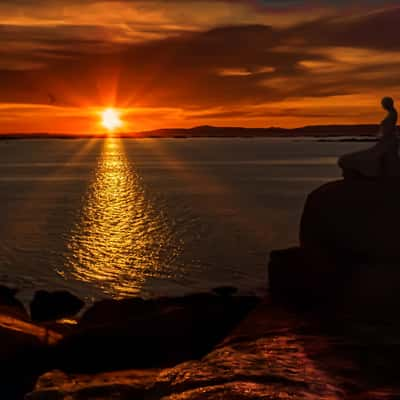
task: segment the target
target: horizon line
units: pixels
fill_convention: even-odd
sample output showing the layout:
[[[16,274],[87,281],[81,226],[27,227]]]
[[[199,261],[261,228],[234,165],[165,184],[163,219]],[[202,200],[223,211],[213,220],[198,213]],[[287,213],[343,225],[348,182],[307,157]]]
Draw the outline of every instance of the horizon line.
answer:
[[[334,128],[338,127],[351,128],[375,127],[380,125],[378,124],[316,124],[314,125],[306,125],[289,128],[277,126],[263,127],[226,126],[206,125],[199,125],[188,128],[178,127],[169,127],[137,131],[100,132],[90,132],[86,133],[82,132],[77,133],[67,132],[36,131],[28,132],[0,132],[0,136],[16,136],[43,135],[66,136],[117,136],[128,135],[132,136],[149,134],[157,132],[174,131],[185,131],[189,132],[194,130],[207,129],[224,130],[222,129],[256,131],[287,131],[285,132],[297,131],[306,129],[325,128]]]

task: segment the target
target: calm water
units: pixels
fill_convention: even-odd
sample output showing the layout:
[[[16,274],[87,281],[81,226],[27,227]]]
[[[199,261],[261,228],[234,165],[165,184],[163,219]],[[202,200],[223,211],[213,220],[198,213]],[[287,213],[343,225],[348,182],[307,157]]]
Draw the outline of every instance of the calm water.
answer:
[[[263,139],[246,139],[130,140],[108,139],[104,140],[36,140],[0,142],[0,217],[2,222],[0,230],[0,282],[21,287],[21,297],[28,300],[36,288],[67,289],[89,300],[110,296],[141,295],[145,296],[172,295],[208,289],[220,285],[234,285],[247,292],[261,292],[266,286],[266,264],[270,250],[295,245],[297,241],[299,219],[307,193],[325,182],[339,177],[340,172],[336,166],[337,155],[368,146],[360,143],[324,143],[307,140]]]

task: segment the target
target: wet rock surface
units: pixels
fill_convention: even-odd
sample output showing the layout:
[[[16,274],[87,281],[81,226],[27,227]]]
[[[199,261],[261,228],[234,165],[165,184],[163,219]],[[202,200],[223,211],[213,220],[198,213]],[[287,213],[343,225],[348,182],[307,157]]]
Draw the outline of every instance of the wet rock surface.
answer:
[[[145,369],[84,375],[53,371],[41,377],[35,391],[26,396],[26,400],[51,399],[75,400],[82,399],[104,400],[111,398],[124,400],[139,398],[155,400],[262,399],[341,399],[360,400],[398,399],[400,395],[400,374],[396,367],[399,354],[399,344],[394,327],[353,320],[347,316],[306,313],[299,314],[287,308],[282,308],[265,300],[233,333],[202,359],[189,361],[171,368],[159,369]]]
[[[46,398],[61,398],[72,386],[79,397],[92,396],[94,388],[101,382],[100,396],[117,396],[124,391],[123,387],[129,378],[129,384],[125,393],[138,395],[147,390],[145,377],[154,375],[153,370],[176,365],[184,361],[200,358],[211,351],[259,302],[258,298],[251,296],[231,296],[225,292],[220,295],[210,293],[198,294],[177,298],[162,298],[150,300],[136,298],[120,300],[105,300],[97,303],[86,312],[76,325],[67,326],[55,321],[48,322],[50,314],[57,318],[60,314],[60,301],[46,314],[45,323],[31,322],[16,298],[14,290],[3,288],[3,295],[5,313],[0,314],[0,386],[1,392],[8,400],[22,399],[24,394],[32,390],[37,379],[44,373],[38,384],[39,392],[31,395]],[[112,373],[107,378],[106,371],[115,371],[133,367],[142,368],[124,375]],[[72,384],[69,380],[70,374],[97,372],[97,376],[75,376]],[[70,304],[75,296],[62,294],[61,301]],[[53,295],[46,294],[45,305],[40,311],[46,310]],[[64,370],[55,374],[48,372],[55,369]],[[40,393],[45,386],[54,388]],[[111,386],[103,389],[104,382],[108,382]],[[56,292],[58,301],[60,292]],[[54,389],[55,383],[60,389]]]

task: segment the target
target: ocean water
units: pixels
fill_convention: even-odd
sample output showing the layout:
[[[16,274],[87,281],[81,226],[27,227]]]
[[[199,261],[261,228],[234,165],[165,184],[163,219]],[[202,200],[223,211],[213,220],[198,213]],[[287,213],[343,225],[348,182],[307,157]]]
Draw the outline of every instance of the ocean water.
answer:
[[[205,290],[222,285],[232,285],[247,293],[263,293],[267,285],[267,261],[270,250],[292,246],[298,244],[298,227],[304,202],[309,192],[324,183],[338,178],[341,174],[336,164],[338,155],[367,147],[369,143],[320,142],[308,139],[150,139],[134,140],[111,138],[79,140],[28,140],[0,141],[0,283],[21,288],[20,297],[27,302],[37,289],[67,289],[89,301],[107,297],[176,295]]]

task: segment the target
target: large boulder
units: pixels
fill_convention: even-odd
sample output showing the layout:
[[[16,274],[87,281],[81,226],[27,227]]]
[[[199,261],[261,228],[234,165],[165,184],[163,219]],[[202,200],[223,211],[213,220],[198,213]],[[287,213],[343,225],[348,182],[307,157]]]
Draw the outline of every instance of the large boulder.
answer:
[[[400,181],[395,179],[380,180],[344,180],[328,183],[319,188],[310,194],[306,202],[301,222],[300,237],[301,247],[310,253],[328,255],[333,259],[348,262],[370,262],[400,263],[399,237],[400,229]]]
[[[131,368],[165,367],[175,365],[186,360],[199,358],[208,352],[231,331],[234,326],[258,303],[258,298],[250,296],[219,296],[211,294],[200,294],[177,298],[161,298],[156,300],[126,299],[120,301],[108,300],[97,303],[84,314],[77,328],[57,345],[56,350],[57,367],[63,370],[76,372],[93,372]]]
[[[308,299],[323,307],[330,303],[337,309],[352,311],[355,316],[365,318],[367,313],[374,318],[384,318],[391,320],[400,303],[395,293],[400,292],[400,249],[399,244],[400,222],[400,186],[397,186],[398,181],[391,179],[383,180],[342,180],[323,185],[308,196],[301,221],[300,236],[300,248],[272,253],[269,271],[271,283],[271,292],[276,296],[301,303]]]
[[[149,313],[155,311],[156,307],[156,303],[153,301],[147,301],[138,297],[133,298],[127,298],[119,300],[107,299],[97,301],[87,310],[83,314],[79,321],[79,328],[89,328],[94,326],[103,325],[106,323],[111,325],[121,323],[121,321],[132,318],[132,316],[136,316]]]
[[[52,321],[75,316],[84,306],[84,302],[80,299],[67,291],[60,291],[50,292],[43,290],[41,290],[36,292],[34,297],[30,304],[31,317],[33,321],[37,322]]]

